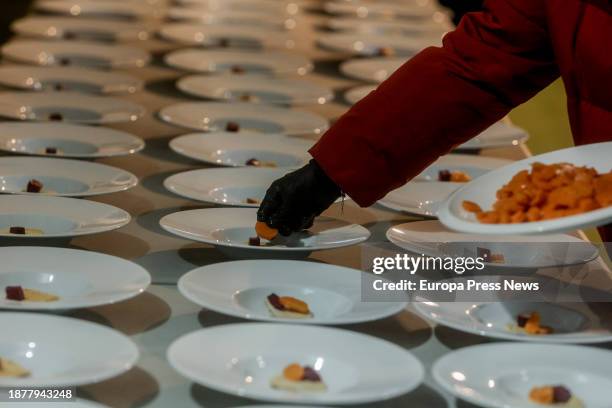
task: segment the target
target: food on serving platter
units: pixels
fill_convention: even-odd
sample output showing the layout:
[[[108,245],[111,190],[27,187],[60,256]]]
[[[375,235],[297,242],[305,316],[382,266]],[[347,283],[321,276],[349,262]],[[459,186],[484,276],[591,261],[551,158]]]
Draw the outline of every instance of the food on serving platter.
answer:
[[[65,66],[70,65],[71,62],[69,58],[60,58],[59,61],[59,65]]]
[[[229,47],[230,45],[230,40],[226,38],[220,38],[218,42],[218,46],[221,47]]]
[[[485,262],[492,263],[497,263],[501,264],[505,263],[505,258],[503,254],[499,253],[492,253],[489,249],[485,248],[477,247],[477,257],[484,259]]]
[[[260,237],[256,236],[254,237],[250,237],[248,243],[251,246],[261,246],[261,241]]]
[[[245,162],[245,165],[249,166],[260,167],[277,167],[276,163],[275,163],[271,161],[263,161],[259,160],[256,158],[251,158]]]
[[[61,91],[65,89],[65,87],[60,83],[56,83],[55,85],[54,83],[53,89],[57,91]]]
[[[282,374],[272,379],[271,384],[273,388],[295,392],[321,392],[326,390],[327,388],[317,371],[308,366],[303,366],[295,363],[289,365],[284,369]]]
[[[63,119],[63,115],[59,113],[51,113],[50,115],[49,113],[48,119],[52,121],[62,121]]]
[[[239,100],[245,102],[257,102],[258,100],[258,98],[254,95],[251,94],[247,92],[240,95]]]
[[[236,65],[233,65],[230,69],[232,73],[237,74],[241,74],[245,72],[245,69],[240,66]]]
[[[260,200],[253,198],[247,197],[246,199],[246,203],[249,204],[260,204],[261,202]]]
[[[35,179],[31,179],[28,183],[26,187],[26,192],[31,193],[40,193],[44,187],[43,183]]]
[[[29,371],[17,363],[12,361],[5,358],[0,358],[0,377],[26,377],[30,375]]]
[[[45,151],[46,154],[55,155],[60,153],[59,149],[55,147],[47,147],[46,146]]]
[[[265,222],[257,221],[255,225],[255,230],[257,234],[258,237],[265,239],[269,241],[273,240],[278,234],[278,230],[273,228],[269,227]]]
[[[612,171],[600,174],[594,169],[586,166],[580,167],[567,163],[545,164],[536,162],[532,164],[531,170],[523,170],[517,173],[510,181],[497,191],[495,203],[490,211],[483,211],[479,205],[467,200],[462,203],[464,210],[475,214],[478,221],[482,223],[496,224],[501,223],[518,223],[548,220],[573,215],[580,214],[612,205]]]
[[[231,132],[237,132],[240,130],[240,126],[238,123],[232,122],[228,122],[226,125],[226,131]]]
[[[375,54],[379,56],[393,56],[395,55],[395,51],[393,48],[389,47],[379,47],[376,51],[376,53]]]
[[[446,170],[447,169],[438,171],[438,181],[447,182],[468,182],[472,180],[470,175],[462,171],[452,170],[454,171]]]
[[[48,293],[32,289],[24,288],[20,286],[7,286],[5,289],[6,299],[10,300],[19,301],[44,302],[51,302],[59,300],[58,296]]]
[[[272,316],[282,318],[301,319],[314,317],[311,312],[307,303],[299,299],[288,296],[279,296],[273,293],[264,300]]]
[[[555,331],[551,327],[547,326],[541,325],[541,318],[539,312],[534,312],[530,313],[522,313],[517,316],[515,325],[509,325],[508,329],[511,331],[518,331],[533,335],[542,335],[551,334]]]
[[[41,230],[36,228],[31,228],[20,226],[13,226],[8,228],[0,229],[0,234],[24,235],[42,235],[45,233]]]
[[[544,405],[551,405],[555,407],[572,408],[583,408],[584,406],[581,400],[572,395],[569,389],[562,385],[558,385],[554,386],[545,386],[532,388],[529,394],[529,399],[533,402]]]

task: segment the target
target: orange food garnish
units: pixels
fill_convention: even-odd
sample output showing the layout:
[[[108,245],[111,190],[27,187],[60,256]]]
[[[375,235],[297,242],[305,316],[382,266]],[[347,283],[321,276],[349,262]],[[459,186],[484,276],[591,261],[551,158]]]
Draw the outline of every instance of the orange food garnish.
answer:
[[[542,387],[537,387],[533,388],[530,392],[529,397],[534,402],[542,404],[554,404],[554,391],[553,387],[547,386]]]
[[[293,297],[287,296],[278,298],[280,302],[286,310],[292,311],[298,313],[305,314],[309,314],[310,312],[309,308],[307,303],[303,301]]]
[[[278,234],[278,230],[275,229],[268,226],[265,222],[257,221],[255,226],[255,230],[258,236],[262,238],[267,240],[271,240],[275,238]]]
[[[466,200],[462,202],[462,206],[466,211],[474,213],[478,213],[482,212],[482,211],[481,207],[477,204],[471,201]]]
[[[471,177],[466,173],[461,171],[452,171],[451,174],[450,181],[453,182],[467,182],[471,181]]]
[[[545,326],[540,326],[540,316],[538,312],[533,312],[525,324],[524,329],[526,333],[536,335],[545,334],[549,334],[553,332],[552,328]]]
[[[293,381],[300,381],[303,379],[304,373],[304,369],[301,365],[297,364],[294,363],[287,366],[283,371],[283,376],[287,379]]]
[[[519,172],[505,185],[497,191],[496,196],[497,200],[490,211],[482,211],[478,205],[470,201],[465,201],[461,204],[465,210],[476,214],[476,218],[482,223],[496,224],[501,223],[519,223],[545,220],[583,213],[612,205],[612,171],[602,174],[597,173],[595,169],[584,166],[580,167],[568,163],[546,164],[533,162],[531,170],[523,170]]]

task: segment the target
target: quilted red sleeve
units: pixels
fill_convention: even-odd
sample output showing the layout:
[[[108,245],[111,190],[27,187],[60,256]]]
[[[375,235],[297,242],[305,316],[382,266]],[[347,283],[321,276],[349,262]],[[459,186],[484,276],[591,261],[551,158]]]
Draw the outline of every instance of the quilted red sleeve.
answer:
[[[438,158],[482,131],[508,113],[510,109],[524,102],[559,76],[547,31],[545,0],[490,0],[485,5],[485,11],[466,15],[457,29],[444,38],[443,47],[430,47],[413,57],[380,86],[341,117],[310,151],[312,155],[328,175],[353,199],[362,206],[369,206],[393,189],[402,185]]]

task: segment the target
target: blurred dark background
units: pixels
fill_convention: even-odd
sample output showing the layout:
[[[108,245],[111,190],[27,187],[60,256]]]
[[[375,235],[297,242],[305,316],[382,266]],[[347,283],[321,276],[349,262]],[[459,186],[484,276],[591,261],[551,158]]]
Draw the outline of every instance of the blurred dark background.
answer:
[[[9,28],[10,23],[16,19],[25,15],[27,12],[32,0],[2,0],[2,4],[0,7],[0,43],[4,43],[11,35]]]

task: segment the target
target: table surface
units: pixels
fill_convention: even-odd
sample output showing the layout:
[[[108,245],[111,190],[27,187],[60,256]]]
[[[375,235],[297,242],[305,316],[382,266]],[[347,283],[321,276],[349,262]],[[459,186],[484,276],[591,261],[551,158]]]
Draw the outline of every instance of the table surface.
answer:
[[[173,153],[167,146],[172,137],[189,132],[162,122],[157,118],[157,110],[173,103],[195,99],[180,93],[174,86],[175,80],[184,74],[163,64],[162,57],[166,52],[184,47],[157,39],[127,43],[148,50],[155,56],[150,66],[126,71],[146,81],[145,89],[135,94],[121,97],[146,106],[147,114],[137,122],[113,127],[128,131],[146,140],[147,146],[142,152],[132,156],[99,160],[99,162],[119,167],[137,175],[141,183],[130,191],[97,197],[91,199],[117,206],[129,212],[134,217],[130,224],[117,231],[74,239],[71,246],[130,259],[146,268],[152,274],[153,284],[146,292],[131,300],[112,305],[68,312],[67,315],[109,326],[131,337],[140,349],[141,356],[136,367],[122,375],[104,382],[79,388],[79,395],[113,407],[230,407],[257,404],[257,402],[220,393],[191,382],[174,371],[167,362],[166,350],[174,340],[187,333],[206,327],[237,322],[242,320],[204,310],[186,299],[177,291],[176,282],[183,274],[196,267],[228,260],[214,248],[170,235],[161,229],[158,223],[161,217],[176,211],[193,208],[206,208],[203,204],[181,198],[165,190],[162,183],[165,178],[178,172],[203,167],[201,164]],[[411,393],[389,401],[367,405],[373,407],[473,407],[464,401],[458,401],[434,384],[429,371],[433,361],[450,350],[491,340],[431,324],[408,309],[396,316],[379,321],[342,327],[386,339],[408,349],[423,362],[428,372],[424,384]],[[342,77],[338,71],[338,63],[348,56],[319,50],[314,43],[315,29],[325,19],[323,15],[314,13],[300,15],[294,33],[300,52],[316,61],[315,70],[305,78],[336,90],[337,97],[333,103],[299,108],[319,113],[332,120],[347,110],[341,95],[344,90],[362,83]],[[391,225],[420,219],[374,206],[363,209],[348,201],[342,212],[339,205],[332,206],[326,214],[364,225],[371,231],[373,242],[386,241],[385,232]],[[328,263],[361,268],[361,248],[357,246],[312,254],[311,258]],[[481,151],[483,155],[513,159],[524,158],[526,150],[523,146]]]

